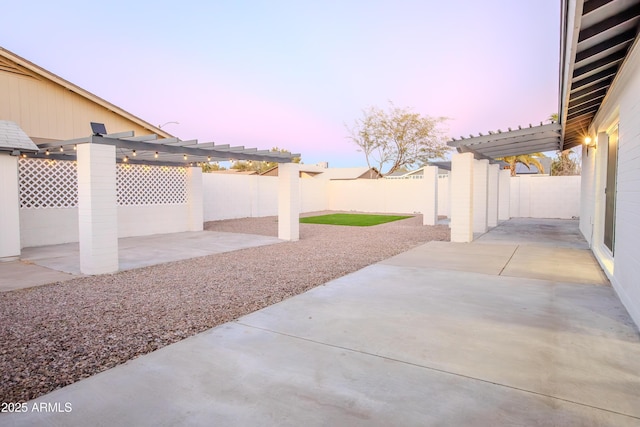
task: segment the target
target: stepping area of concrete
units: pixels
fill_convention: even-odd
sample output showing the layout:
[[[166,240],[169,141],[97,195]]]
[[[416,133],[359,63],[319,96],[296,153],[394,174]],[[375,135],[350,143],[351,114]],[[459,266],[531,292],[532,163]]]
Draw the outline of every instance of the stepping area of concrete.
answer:
[[[206,231],[198,231],[123,238],[119,239],[119,271],[127,270],[203,256],[253,247],[278,243],[282,241],[274,237],[237,233]],[[24,248],[19,261],[0,262],[0,292],[67,280],[81,274],[78,242],[40,247]]]
[[[527,425],[640,426],[640,334],[583,243],[567,244],[566,234],[576,233],[576,220],[553,225],[558,235],[542,242],[527,240],[526,231],[517,239],[503,237],[503,225],[516,231],[530,222],[510,220],[471,244],[432,242],[333,281],[292,298],[134,360],[28,403],[71,403],[72,412],[34,412],[0,415],[0,424],[77,426],[90,425],[307,425],[387,426],[392,425]],[[558,260],[558,268],[542,274]],[[489,238],[496,231],[499,239]]]

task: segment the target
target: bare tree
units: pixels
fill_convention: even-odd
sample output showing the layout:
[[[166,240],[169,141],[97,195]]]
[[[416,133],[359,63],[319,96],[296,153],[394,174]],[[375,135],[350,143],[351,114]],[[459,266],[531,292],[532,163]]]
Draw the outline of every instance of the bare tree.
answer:
[[[450,149],[444,142],[444,132],[438,127],[448,119],[441,117],[435,118],[421,115],[412,111],[408,108],[398,108],[391,103],[388,112],[375,106],[363,111],[363,118],[357,119],[353,127],[348,129],[350,134],[348,138],[359,147],[359,151],[364,152],[368,167],[375,167],[381,174],[386,175],[392,173],[401,167],[427,163],[428,159],[442,158]],[[387,170],[383,171],[386,166]]]

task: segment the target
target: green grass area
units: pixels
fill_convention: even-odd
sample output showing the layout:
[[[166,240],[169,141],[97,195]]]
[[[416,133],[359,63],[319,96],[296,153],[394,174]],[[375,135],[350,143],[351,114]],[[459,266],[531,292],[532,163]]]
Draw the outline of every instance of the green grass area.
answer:
[[[410,216],[379,215],[357,214],[329,214],[318,216],[300,218],[300,223],[322,224],[352,226],[372,226],[399,220],[410,218]]]

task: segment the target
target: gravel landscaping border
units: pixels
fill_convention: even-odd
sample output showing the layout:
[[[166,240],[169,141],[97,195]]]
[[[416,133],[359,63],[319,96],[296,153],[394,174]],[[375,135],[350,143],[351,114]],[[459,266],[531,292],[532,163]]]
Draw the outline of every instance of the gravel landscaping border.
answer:
[[[142,355],[265,307],[432,240],[448,241],[450,236],[448,225],[423,226],[421,215],[412,218],[370,227],[351,227],[300,223],[300,240],[224,253],[105,275],[80,277],[64,282],[0,293],[0,394],[2,402],[21,402],[33,399]],[[206,230],[277,236],[277,217],[265,217],[209,222],[204,225]]]

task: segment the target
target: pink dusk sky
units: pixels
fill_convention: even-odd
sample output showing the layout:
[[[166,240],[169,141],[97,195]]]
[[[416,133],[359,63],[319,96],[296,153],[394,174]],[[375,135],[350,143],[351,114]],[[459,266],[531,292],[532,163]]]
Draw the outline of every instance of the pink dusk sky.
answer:
[[[446,134],[455,137],[544,121],[558,109],[558,77],[560,0],[486,0],[408,1],[404,0],[332,1],[281,0],[247,1],[115,1],[103,2],[71,1],[47,2],[24,0],[3,4],[3,24],[0,28],[0,45],[153,124],[171,122],[164,129],[180,138],[266,149],[276,146],[301,153],[304,164],[328,161],[331,166],[366,166],[365,158],[347,138],[347,129],[369,105],[385,107],[389,101],[425,115],[449,117]]]

